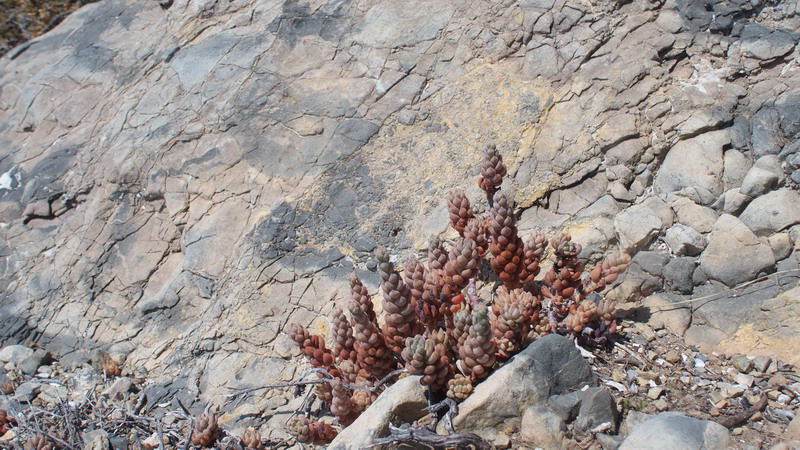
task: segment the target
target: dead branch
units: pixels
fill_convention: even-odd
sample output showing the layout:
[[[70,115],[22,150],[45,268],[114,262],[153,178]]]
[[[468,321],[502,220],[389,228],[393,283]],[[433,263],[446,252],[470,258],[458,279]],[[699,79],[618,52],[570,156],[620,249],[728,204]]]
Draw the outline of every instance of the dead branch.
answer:
[[[329,382],[335,378],[334,376],[324,369],[319,368],[315,368],[307,371],[302,375],[298,381],[271,384],[238,390],[225,396],[227,398],[233,398],[260,390],[319,384]],[[373,386],[358,386],[350,384],[342,380],[342,385],[351,390],[376,391],[393,378],[403,373],[407,373],[406,369],[397,369],[384,377]],[[304,380],[304,378],[313,373],[321,374],[322,377],[311,380]]]
[[[762,395],[761,399],[754,405],[747,409],[718,421],[719,423],[727,428],[733,428],[746,422],[752,415],[761,410],[767,405],[768,398],[766,395]]]
[[[455,430],[451,420],[458,414],[458,405],[456,401],[450,398],[445,398],[444,400],[436,404],[434,404],[424,409],[431,413],[436,413],[446,408],[448,409],[443,418],[448,434],[455,434]]]
[[[473,448],[479,450],[488,450],[492,448],[490,444],[480,437],[471,433],[460,433],[443,436],[425,428],[419,428],[413,427],[401,428],[389,425],[390,435],[389,437],[378,439],[372,444],[364,448],[376,448],[385,445],[389,445],[396,447],[403,445],[409,446],[420,445],[433,449],[464,448]]]

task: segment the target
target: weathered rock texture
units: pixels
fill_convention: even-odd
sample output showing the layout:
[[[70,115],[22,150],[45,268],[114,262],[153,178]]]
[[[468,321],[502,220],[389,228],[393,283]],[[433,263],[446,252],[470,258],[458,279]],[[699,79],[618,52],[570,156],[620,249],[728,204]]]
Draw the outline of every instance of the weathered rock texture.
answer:
[[[740,278],[720,270],[702,271],[716,258],[726,212],[752,231],[742,243],[761,250],[774,232],[787,232],[796,243],[797,211],[781,211],[782,199],[796,200],[795,183],[800,181],[800,76],[797,44],[800,19],[796,2],[667,0],[630,2],[554,0],[468,1],[175,0],[168,9],[151,0],[107,0],[82,8],[49,33],[10,52],[0,62],[0,331],[4,344],[33,339],[64,360],[98,347],[166,379],[157,392],[199,392],[208,396],[295,375],[292,346],[278,334],[288,321],[312,322],[325,332],[324,316],[346,292],[345,273],[359,269],[375,292],[376,278],[365,271],[367,255],[378,243],[399,251],[423,245],[428,235],[446,230],[445,195],[451,187],[466,187],[471,198],[480,197],[473,180],[480,146],[492,140],[503,153],[522,214],[519,228],[562,228],[602,217],[590,251],[596,256],[618,244],[635,250],[659,248],[659,234],[679,222],[709,240],[688,289],[710,278],[730,282]],[[686,291],[686,269],[679,285],[642,269],[615,293],[624,301],[675,285]],[[798,266],[793,246],[789,257],[773,264],[765,252],[744,275]],[[747,176],[756,159],[758,167],[772,173]],[[264,411],[283,403],[264,400]]]

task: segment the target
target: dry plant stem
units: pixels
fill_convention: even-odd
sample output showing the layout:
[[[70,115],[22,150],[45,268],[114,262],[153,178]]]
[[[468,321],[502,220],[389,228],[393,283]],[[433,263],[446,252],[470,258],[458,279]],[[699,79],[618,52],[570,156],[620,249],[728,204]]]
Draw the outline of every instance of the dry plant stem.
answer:
[[[646,367],[649,365],[647,361],[642,358],[635,352],[618,342],[615,342],[614,345],[617,348],[619,348],[631,356],[635,359],[640,363],[642,364],[642,367]]]
[[[185,450],[189,450],[191,443],[191,438],[192,432],[194,425],[194,418],[192,415],[189,419],[188,425],[185,437],[185,442],[183,448]]]
[[[389,427],[390,433],[389,437],[376,440],[373,444],[364,448],[376,448],[385,445],[393,445],[398,446],[405,445],[410,446],[416,444],[432,449],[468,448],[479,450],[489,450],[493,447],[487,442],[478,436],[471,433],[457,434],[452,434],[445,436],[440,435],[425,428],[400,428],[390,425]]]
[[[164,435],[163,430],[163,426],[160,420],[157,423],[157,430],[159,438],[160,443],[161,445],[159,446],[163,446],[169,441],[166,441]]]
[[[756,404],[745,410],[723,419],[718,422],[719,423],[727,428],[733,428],[742,424],[748,420],[753,415],[757,412],[762,410],[767,404],[768,398],[765,394],[760,399]]]
[[[443,418],[445,421],[445,426],[449,434],[454,434],[455,430],[452,424],[452,419],[457,416],[459,411],[457,402],[449,397],[440,402],[426,407],[425,410],[431,413],[437,413],[443,409],[447,408],[448,411]]]
[[[699,301],[712,299],[715,300],[725,294],[732,291],[736,291],[765,280],[775,277],[777,286],[780,282],[779,276],[782,275],[792,273],[800,273],[800,269],[789,269],[787,270],[779,271],[738,285],[730,288],[726,288],[722,291],[704,296],[672,303],[666,307],[654,310],[657,312],[674,310],[673,306],[677,305],[688,304]]]
[[[307,371],[302,375],[299,381],[271,384],[250,388],[238,390],[230,394],[225,395],[226,398],[234,398],[238,396],[261,390],[279,388],[318,384],[330,382],[335,377],[324,369],[316,368]],[[342,385],[352,390],[375,391],[379,390],[383,385],[387,383],[394,377],[406,372],[406,369],[397,369],[385,376],[373,386],[357,386],[343,381]],[[314,373],[322,374],[325,377],[313,380],[302,380],[307,376]]]

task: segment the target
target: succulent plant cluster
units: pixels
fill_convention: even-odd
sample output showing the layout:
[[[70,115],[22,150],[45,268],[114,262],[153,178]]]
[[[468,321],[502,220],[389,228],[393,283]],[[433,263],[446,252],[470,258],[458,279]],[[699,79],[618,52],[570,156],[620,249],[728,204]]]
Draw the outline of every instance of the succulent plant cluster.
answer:
[[[202,413],[195,419],[194,426],[191,436],[191,444],[198,445],[204,447],[210,447],[217,439],[219,430],[218,427],[216,415],[214,414]]]
[[[7,413],[7,411],[3,409],[0,409],[0,436],[2,436],[11,428],[16,425],[17,422],[15,418]]]
[[[541,336],[556,333],[572,337],[584,345],[603,345],[616,330],[615,303],[598,295],[630,264],[630,256],[620,253],[609,257],[585,273],[584,264],[578,257],[583,247],[564,234],[549,240],[539,231],[520,237],[512,204],[500,188],[507,171],[501,156],[494,146],[488,146],[484,152],[478,185],[486,193],[488,206],[484,215],[474,208],[462,190],[454,190],[446,197],[450,222],[459,235],[455,242],[446,243],[436,237],[431,237],[425,257],[409,256],[399,270],[383,247],[376,250],[384,319],[379,322],[369,292],[355,274],[350,275],[351,299],[347,305],[349,316],[339,307],[334,308],[331,318],[332,349],[327,348],[323,337],[311,335],[300,325],[291,323],[287,332],[315,368],[325,369],[334,379],[317,385],[317,396],[327,404],[342,426],[348,426],[377,396],[377,390],[361,390],[353,387],[369,387],[394,370],[403,367],[434,392],[461,401],[471,393],[473,387],[502,362]],[[301,442],[318,442],[336,433],[327,430],[330,426],[304,418],[291,423],[290,430]],[[552,265],[541,279],[537,279],[548,245],[553,256]],[[485,300],[478,295],[478,282],[491,287],[492,301]],[[479,281],[479,274],[494,272],[493,276]]]

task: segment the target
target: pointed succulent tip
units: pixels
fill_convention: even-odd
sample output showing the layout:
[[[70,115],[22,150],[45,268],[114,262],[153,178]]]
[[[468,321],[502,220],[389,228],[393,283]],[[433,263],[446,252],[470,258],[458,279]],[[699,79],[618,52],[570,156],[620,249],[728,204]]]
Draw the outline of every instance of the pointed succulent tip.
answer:
[[[495,205],[504,205],[508,203],[506,195],[502,190],[498,190],[498,191],[494,193],[493,200]]]
[[[388,252],[386,248],[382,246],[378,246],[375,251],[375,255],[378,261],[383,262],[388,262],[390,258]]]

